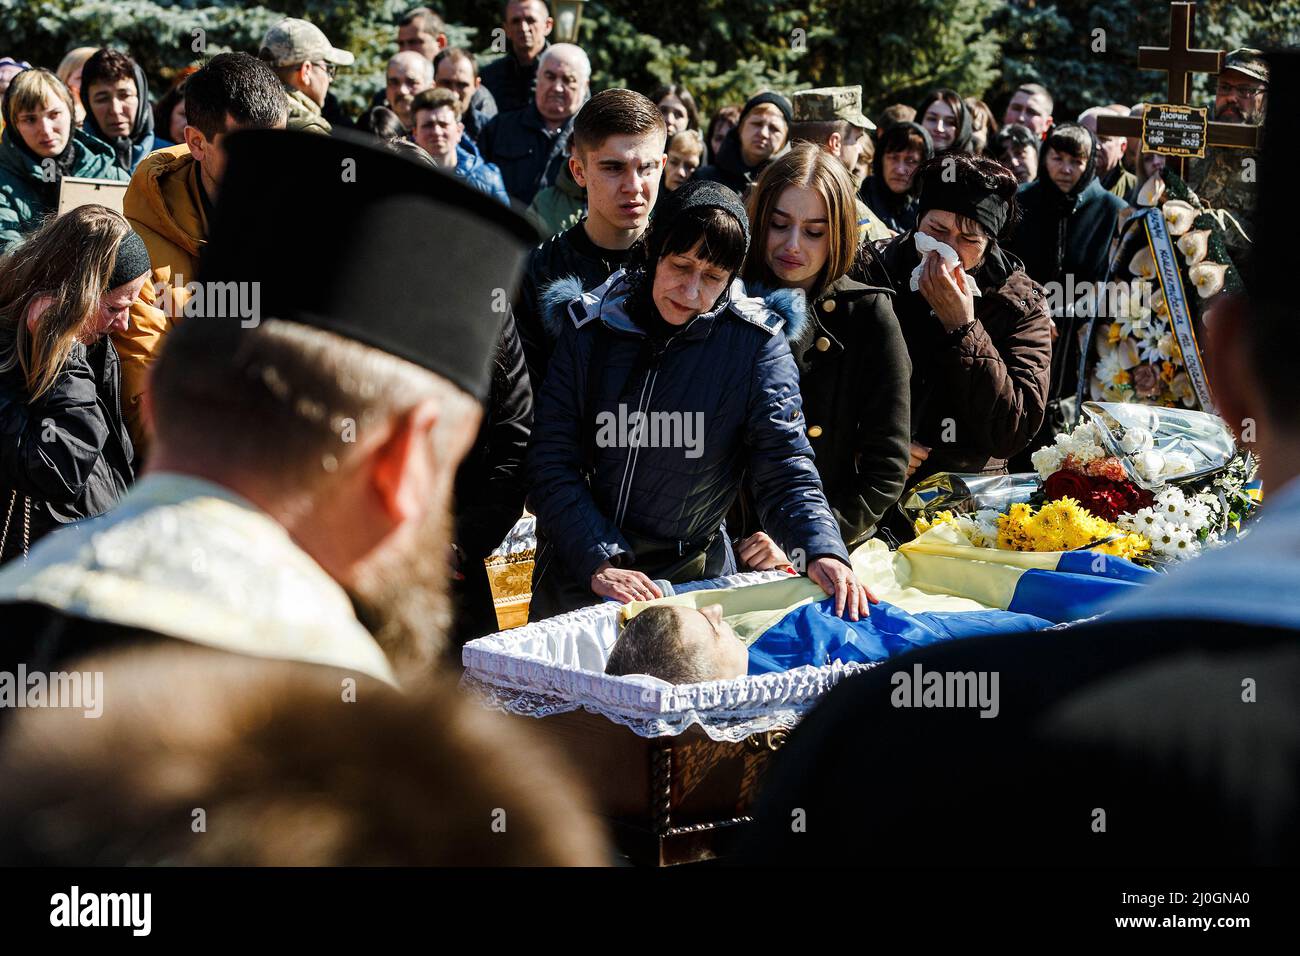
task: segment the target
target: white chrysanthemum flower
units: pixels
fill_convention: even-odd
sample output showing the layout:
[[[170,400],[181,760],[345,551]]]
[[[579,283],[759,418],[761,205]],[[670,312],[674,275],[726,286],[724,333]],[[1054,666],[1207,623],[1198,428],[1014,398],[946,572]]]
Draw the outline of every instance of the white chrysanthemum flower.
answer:
[[[1155,529],[1162,520],[1153,507],[1145,507],[1133,513],[1121,515],[1119,521],[1124,530],[1146,535]]]
[[[1041,447],[1031,455],[1031,463],[1041,478],[1046,478],[1060,469],[1064,456],[1059,447],[1052,445]]]

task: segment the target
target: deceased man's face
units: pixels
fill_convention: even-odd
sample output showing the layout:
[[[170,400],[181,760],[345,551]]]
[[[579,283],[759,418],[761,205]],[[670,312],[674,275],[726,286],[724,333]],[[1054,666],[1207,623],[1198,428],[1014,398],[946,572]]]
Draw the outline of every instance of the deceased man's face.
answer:
[[[748,651],[746,646],[722,618],[722,606],[714,604],[700,609],[682,608],[679,613],[682,617],[682,643],[689,652],[710,661],[714,680],[734,679],[746,675],[748,668]]]

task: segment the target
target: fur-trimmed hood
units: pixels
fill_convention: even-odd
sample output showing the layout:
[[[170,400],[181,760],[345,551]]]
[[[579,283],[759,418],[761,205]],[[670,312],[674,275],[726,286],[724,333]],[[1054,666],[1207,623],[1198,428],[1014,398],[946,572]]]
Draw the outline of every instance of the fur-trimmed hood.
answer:
[[[624,305],[629,289],[626,271],[620,269],[602,284],[590,290],[582,289],[582,281],[576,276],[563,276],[542,287],[537,296],[542,315],[542,327],[553,343],[558,341],[567,320],[579,327],[600,316],[610,327],[640,334],[640,329],[625,312]],[[698,319],[712,320],[728,311],[775,336],[783,329],[788,341],[796,341],[807,325],[806,307],[801,289],[776,289],[769,299],[746,294],[745,285],[737,278],[712,310],[699,313]]]

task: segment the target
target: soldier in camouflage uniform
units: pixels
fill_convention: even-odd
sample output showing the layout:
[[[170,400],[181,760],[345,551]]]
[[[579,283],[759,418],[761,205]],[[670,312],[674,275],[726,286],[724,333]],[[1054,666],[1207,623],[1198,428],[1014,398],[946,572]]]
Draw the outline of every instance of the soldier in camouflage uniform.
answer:
[[[1225,210],[1239,222],[1247,237],[1253,240],[1253,224],[1256,198],[1255,174],[1259,156],[1259,150],[1225,147],[1208,147],[1206,159],[1191,161],[1187,184],[1207,206]],[[1260,51],[1241,47],[1228,54],[1218,78],[1214,114],[1217,121],[1258,125],[1263,123],[1267,100],[1268,65]],[[1247,250],[1249,243],[1230,223],[1226,223],[1226,245],[1234,258]]]
[[[287,128],[325,134],[332,132],[331,124],[322,116],[322,108],[337,66],[351,66],[356,58],[351,52],[333,47],[323,31],[306,20],[286,18],[273,25],[262,40],[259,57],[274,69],[284,86],[289,103]]]

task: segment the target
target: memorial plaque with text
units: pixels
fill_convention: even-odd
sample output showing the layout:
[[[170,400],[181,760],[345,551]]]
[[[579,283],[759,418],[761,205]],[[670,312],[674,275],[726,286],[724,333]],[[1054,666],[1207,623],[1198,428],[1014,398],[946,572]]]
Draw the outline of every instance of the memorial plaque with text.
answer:
[[[1142,151],[1159,153],[1164,155],[1193,158],[1204,158],[1207,139],[1208,109],[1166,104],[1149,104],[1143,113],[1142,142]]]

